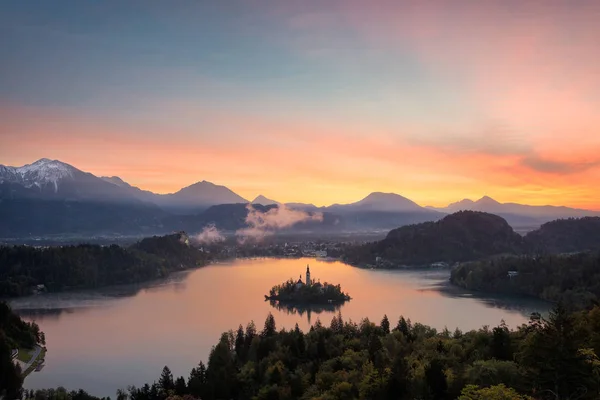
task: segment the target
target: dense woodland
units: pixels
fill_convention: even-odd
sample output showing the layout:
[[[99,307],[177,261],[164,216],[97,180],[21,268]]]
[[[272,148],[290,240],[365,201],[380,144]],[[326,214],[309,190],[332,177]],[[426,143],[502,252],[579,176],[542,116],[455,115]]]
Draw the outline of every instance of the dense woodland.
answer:
[[[308,333],[298,328],[278,331],[273,316],[268,316],[261,331],[253,323],[223,334],[211,352],[207,364],[201,363],[186,377],[175,378],[167,366],[154,383],[118,391],[117,400],[240,399],[396,399],[523,400],[527,399],[548,400],[598,400],[600,394],[600,306],[586,312],[570,313],[559,305],[546,320],[534,314],[529,323],[511,331],[502,323],[494,328],[486,327],[468,332],[446,330],[439,332],[432,328],[400,317],[396,324],[385,317],[377,324],[365,319],[359,323],[344,321],[339,313],[326,328],[318,320]],[[27,397],[39,400],[77,398],[60,389],[52,391],[29,392]]]
[[[566,306],[578,308],[586,307],[600,299],[600,252],[586,252],[582,253],[529,256],[515,256],[501,257],[461,264],[452,270],[451,275],[452,283],[470,290],[501,293],[528,295],[551,301],[562,301]],[[508,271],[513,271],[517,273],[510,277]]]
[[[11,354],[13,349],[24,348],[30,349],[35,345],[39,343],[44,345],[45,341],[44,334],[40,330],[37,324],[24,322],[15,314],[12,311],[6,303],[0,301],[0,397],[5,396],[9,399],[17,398],[19,394],[23,380],[20,369],[12,360]]]
[[[380,257],[394,265],[404,264],[409,265],[418,265],[442,261],[447,262],[466,261],[503,253],[520,253],[523,248],[521,236],[514,232],[505,220],[495,215],[479,212],[464,211],[449,215],[438,221],[404,226],[390,231],[384,240],[348,248],[343,259],[354,264],[375,264],[376,258]]]
[[[600,250],[600,217],[585,217],[577,219],[573,218],[557,220],[543,224],[539,229],[529,232],[524,239],[528,252],[533,253],[564,253],[591,250]]]
[[[115,284],[136,283],[166,276],[172,271],[206,264],[208,260],[207,254],[187,244],[187,234],[174,234],[166,236],[146,238],[127,248],[115,245],[105,246],[84,244],[80,245],[39,248],[27,246],[0,247],[0,297],[18,296],[30,294],[36,285],[44,285],[47,291],[59,291],[78,288],[93,288]]]
[[[375,265],[379,267],[392,268],[402,265],[416,266],[438,262],[460,262],[478,260],[504,254],[526,254],[533,255],[596,250],[600,250],[600,217],[575,218],[553,221],[545,224],[523,237],[516,233],[503,218],[492,214],[473,211],[462,211],[447,216],[438,221],[405,226],[393,230],[381,241],[348,247],[344,252],[343,259],[350,263],[358,265]],[[378,256],[382,261],[376,263]]]

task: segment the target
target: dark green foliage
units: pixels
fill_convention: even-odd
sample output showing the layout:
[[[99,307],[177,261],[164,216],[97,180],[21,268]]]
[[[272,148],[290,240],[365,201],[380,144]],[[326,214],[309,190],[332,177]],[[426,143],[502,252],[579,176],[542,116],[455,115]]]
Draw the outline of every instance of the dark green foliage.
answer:
[[[17,398],[21,390],[23,379],[21,376],[20,368],[13,363],[11,353],[12,348],[9,344],[9,341],[2,330],[0,330],[0,396],[6,396],[9,398]]]
[[[308,285],[303,284],[299,285],[292,279],[289,280],[279,285],[273,286],[268,294],[265,298],[271,300],[277,300],[283,303],[302,304],[340,303],[350,300],[349,294],[343,292],[340,285],[333,285],[326,282],[322,285],[319,283]]]
[[[444,373],[443,365],[441,361],[437,359],[433,359],[425,369],[425,377],[428,388],[430,394],[430,398],[434,400],[443,400],[449,398],[447,393],[448,387],[445,374]]]
[[[414,265],[430,263],[439,261],[452,262],[472,260],[504,253],[520,253],[523,249],[523,241],[521,236],[514,232],[505,220],[495,215],[486,213],[470,211],[462,211],[445,217],[438,221],[405,226],[390,231],[384,240],[377,242],[349,248],[346,252],[344,259],[354,264],[374,264],[377,257],[382,257],[385,261],[395,264],[410,264]]]
[[[389,334],[390,332],[390,324],[387,315],[384,315],[384,316],[380,324],[380,326],[384,334]]]
[[[169,272],[187,267],[203,265],[208,261],[206,254],[188,245],[184,241],[187,235],[183,234],[175,234],[162,237],[147,238],[129,248],[125,248],[115,245],[108,246],[92,245],[85,245],[38,248],[26,246],[0,247],[0,297],[28,295],[36,285],[45,285],[46,290],[57,291],[75,288],[92,288],[115,284],[136,283],[166,276]]]
[[[567,307],[580,308],[588,307],[591,303],[600,299],[600,252],[554,255],[532,256],[510,256],[461,264],[451,272],[451,283],[472,290],[491,292],[528,295],[551,301],[563,301]],[[518,271],[518,276],[509,277],[508,271]]]
[[[20,348],[23,349],[30,349],[40,341],[43,335],[36,323],[28,323],[21,320],[10,308],[6,303],[0,301],[0,397],[5,396],[10,399],[19,397],[23,380],[20,368],[12,361],[12,350]]]
[[[585,217],[577,219],[572,218],[553,221],[544,224],[538,229],[528,233],[525,237],[525,242],[529,250],[536,253],[562,253],[575,252],[589,250],[600,250],[600,217]]]
[[[188,394],[204,400],[231,399],[396,399],[401,400],[424,399],[455,399],[462,394],[464,399],[525,399],[528,394],[537,400],[564,399],[597,400],[600,396],[600,361],[589,343],[600,343],[600,307],[587,312],[571,314],[559,306],[547,321],[534,315],[529,324],[512,331],[502,324],[491,330],[486,327],[477,331],[451,334],[446,330],[438,334],[435,330],[417,323],[413,325],[401,317],[397,330],[389,332],[365,319],[358,324],[343,321],[340,313],[333,318],[330,329],[317,322],[306,335],[297,328],[272,332],[276,322],[269,315],[262,335],[256,335],[252,324],[242,336],[242,331],[225,333],[210,354],[207,370],[202,364],[193,370],[188,381]],[[134,400],[162,400],[152,396],[150,386],[148,391],[135,391]],[[514,353],[513,360],[498,360],[496,356],[508,358]],[[248,333],[253,338],[247,343]]]
[[[175,386],[172,373],[168,366],[165,366],[162,372],[158,382],[160,388],[163,392],[164,393],[170,393],[168,392],[174,390]]]
[[[31,400],[108,400],[111,398],[100,398],[93,396],[89,394],[83,390],[74,391],[68,391],[63,387],[59,387],[55,389],[50,389],[36,390],[35,393],[32,389],[29,394],[23,397],[24,399]],[[122,400],[120,399],[117,397],[118,400]]]

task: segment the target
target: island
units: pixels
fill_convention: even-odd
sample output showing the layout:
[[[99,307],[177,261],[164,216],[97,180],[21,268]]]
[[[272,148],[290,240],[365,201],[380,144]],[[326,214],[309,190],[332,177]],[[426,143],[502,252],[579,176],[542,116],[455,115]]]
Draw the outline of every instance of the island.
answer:
[[[273,286],[270,291],[269,295],[265,295],[265,300],[278,301],[281,303],[296,304],[319,304],[342,303],[351,300],[350,296],[342,291],[341,286],[330,284],[326,282],[321,284],[319,280],[315,281],[311,279],[310,272],[310,267],[307,265],[305,282],[303,283],[301,275],[297,281],[291,279],[279,285]]]

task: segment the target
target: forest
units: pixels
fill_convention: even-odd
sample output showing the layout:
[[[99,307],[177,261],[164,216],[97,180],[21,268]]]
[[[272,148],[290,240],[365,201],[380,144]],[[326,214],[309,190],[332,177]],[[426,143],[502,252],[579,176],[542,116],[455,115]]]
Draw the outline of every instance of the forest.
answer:
[[[451,283],[471,290],[501,293],[527,295],[555,302],[562,301],[565,306],[580,309],[586,307],[600,299],[600,251],[569,254],[550,254],[531,256],[506,256],[465,263],[459,265],[451,271]]]
[[[386,315],[378,324],[365,319],[357,323],[344,320],[341,314],[336,315],[326,328],[319,320],[305,333],[298,328],[278,330],[273,315],[268,316],[261,331],[253,322],[234,331],[225,332],[212,350],[206,364],[200,362],[187,377],[175,377],[166,365],[156,381],[139,387],[122,388],[117,393],[117,400],[147,400],[238,399],[242,400],[287,399],[369,399],[550,400],[598,400],[600,394],[600,306],[587,311],[572,313],[559,304],[546,319],[535,313],[527,323],[511,331],[503,322],[492,328],[487,326],[469,332],[437,330],[401,317],[393,324]],[[25,398],[46,399],[75,399],[78,392],[69,393],[61,388],[27,393]]]
[[[343,254],[344,261],[357,265],[371,265],[378,268],[395,268],[401,265],[419,266],[439,262],[453,263],[479,260],[498,255],[517,254],[537,255],[600,250],[600,217],[573,218],[557,220],[544,224],[538,229],[530,232],[523,237],[516,233],[504,219],[494,214],[472,211],[462,211],[447,216],[436,222],[428,222],[400,227],[389,232],[385,239],[380,241],[346,247]]]
[[[167,236],[146,238],[129,247],[123,247],[116,245],[104,246],[87,244],[41,248],[29,246],[0,247],[0,298],[20,296],[31,294],[38,285],[44,285],[44,290],[54,292],[72,289],[93,288],[116,284],[136,283],[163,277],[176,270],[205,265],[209,260],[209,255],[187,244],[187,235],[179,233]]]
[[[0,397],[5,396],[10,399],[17,398],[21,388],[23,380],[19,366],[13,363],[11,355],[13,349],[23,348],[30,349],[35,345],[39,343],[44,345],[45,339],[44,334],[40,330],[38,324],[24,322],[14,313],[6,303],[0,301]]]

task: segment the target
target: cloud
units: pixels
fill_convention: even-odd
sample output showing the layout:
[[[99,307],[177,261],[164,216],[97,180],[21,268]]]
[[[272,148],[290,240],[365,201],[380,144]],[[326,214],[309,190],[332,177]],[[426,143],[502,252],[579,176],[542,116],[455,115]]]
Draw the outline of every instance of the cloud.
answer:
[[[284,205],[271,208],[265,212],[261,212],[249,204],[247,207],[248,213],[245,220],[248,227],[241,229],[236,232],[240,243],[244,243],[249,240],[260,240],[274,233],[279,230],[287,228],[301,222],[315,221],[319,222],[323,220],[323,213],[309,213],[299,210],[291,209]]]
[[[600,161],[584,162],[571,162],[555,161],[532,155],[523,158],[521,162],[523,166],[527,167],[538,172],[553,174],[571,174],[585,171],[600,165]]]
[[[193,238],[201,244],[211,244],[221,242],[225,240],[224,236],[219,233],[218,229],[212,224],[207,226],[198,234]]]

